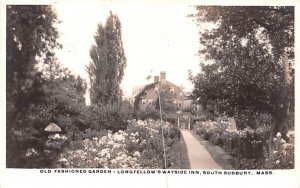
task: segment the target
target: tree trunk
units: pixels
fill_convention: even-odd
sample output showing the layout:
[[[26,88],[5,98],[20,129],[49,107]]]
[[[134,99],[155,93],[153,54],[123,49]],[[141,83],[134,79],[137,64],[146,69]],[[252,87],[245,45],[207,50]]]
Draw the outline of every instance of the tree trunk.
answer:
[[[277,132],[280,132],[284,134],[283,136],[285,136],[284,132],[285,132],[287,127],[286,123],[288,123],[286,121],[289,116],[290,110],[290,103],[287,96],[281,96],[283,99],[284,103],[281,108],[277,110],[277,111],[273,116],[275,121],[270,133],[270,142],[276,136]],[[290,66],[289,59],[288,49],[285,49],[282,56],[282,62],[283,66],[285,83],[289,86],[292,84],[292,79],[291,70]],[[291,87],[286,87],[289,88]]]
[[[273,138],[277,136],[275,135],[279,132],[285,135],[286,129],[286,122],[288,115],[288,106],[289,105],[285,104],[275,113],[274,113],[273,117],[274,119],[274,123],[272,127],[271,126],[270,138],[269,136],[270,142],[272,142]]]

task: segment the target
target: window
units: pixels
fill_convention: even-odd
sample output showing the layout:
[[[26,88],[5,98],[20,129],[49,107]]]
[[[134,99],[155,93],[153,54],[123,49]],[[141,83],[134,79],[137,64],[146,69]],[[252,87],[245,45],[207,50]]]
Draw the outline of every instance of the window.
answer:
[[[174,87],[170,88],[170,93],[173,94],[174,94]]]

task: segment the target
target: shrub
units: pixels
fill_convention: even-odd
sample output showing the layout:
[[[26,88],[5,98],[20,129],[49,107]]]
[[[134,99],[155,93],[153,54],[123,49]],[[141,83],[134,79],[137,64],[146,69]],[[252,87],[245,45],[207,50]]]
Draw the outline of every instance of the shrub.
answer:
[[[159,110],[157,110],[151,107],[148,107],[144,109],[141,109],[135,112],[135,115],[134,115],[136,119],[146,120],[147,119],[159,120],[160,118],[160,114]]]
[[[168,137],[172,139],[180,139],[181,135],[180,130],[176,128],[172,127],[169,131],[168,133]]]
[[[266,157],[266,161],[265,168],[270,169],[290,169],[294,168],[294,140],[295,132],[293,131],[289,131],[286,136],[289,140],[288,142],[282,138],[281,134],[277,132],[277,137],[273,139],[273,141],[270,145],[269,149],[269,153]]]
[[[90,120],[90,128],[97,130],[103,130],[101,129],[111,130],[115,132],[119,130],[125,130],[128,124],[127,119],[130,119],[131,115],[131,112],[127,110],[120,104],[112,104],[114,105],[110,105],[92,106],[90,108],[91,115]]]
[[[284,140],[280,133],[274,139],[272,143],[269,143],[268,140],[270,132],[270,126],[266,123],[270,123],[270,119],[268,119],[268,116],[262,116],[257,122],[264,123],[256,129],[249,128],[245,128],[242,130],[234,131],[226,128],[226,126],[216,122],[200,122],[194,125],[195,131],[203,138],[214,144],[222,147],[229,153],[233,156],[231,162],[233,167],[239,169],[257,169],[261,168],[274,169],[288,169],[294,167],[294,132],[290,131],[285,135]]]
[[[262,142],[263,140],[259,134],[252,129],[248,128],[238,131],[234,131],[228,128],[228,124],[224,123],[216,122],[201,122],[196,125],[196,132],[204,138],[204,139],[209,141],[215,145],[221,146],[234,156],[239,156],[249,158],[257,158],[262,157],[263,153],[263,146]]]

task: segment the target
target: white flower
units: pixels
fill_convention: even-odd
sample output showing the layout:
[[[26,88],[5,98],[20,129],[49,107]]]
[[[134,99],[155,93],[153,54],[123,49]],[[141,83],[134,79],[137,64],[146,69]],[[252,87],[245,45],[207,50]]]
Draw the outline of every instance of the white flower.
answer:
[[[84,151],[79,149],[80,150],[75,150],[75,153],[80,155],[84,153]]]
[[[141,157],[140,152],[139,151],[135,151],[133,155],[133,157]]]
[[[278,151],[274,150],[273,152],[274,154],[278,153]]]
[[[276,135],[276,137],[280,139],[282,135],[281,134],[279,131]]]
[[[275,163],[278,164],[281,162],[278,160],[277,159]]]
[[[119,141],[117,142],[124,141],[125,141],[125,137],[121,134],[114,134],[112,138],[113,138],[114,141]]]
[[[94,158],[95,161],[99,161],[99,158],[97,157]]]
[[[281,143],[285,144],[287,142],[283,139],[279,140],[281,141]]]
[[[101,137],[101,139],[99,140],[99,144],[101,141],[103,143],[108,141],[108,137],[106,136],[105,136]]]
[[[65,158],[61,158],[60,160],[59,158],[59,162],[65,163],[69,161]]]
[[[103,148],[100,152],[100,156],[102,157],[105,157],[110,158],[110,149],[108,148],[104,149]]]
[[[283,155],[286,155],[287,153],[284,149],[283,151]]]
[[[283,150],[288,150],[293,149],[294,145],[289,143],[286,143],[282,145]]]
[[[31,156],[32,155],[38,155],[38,152],[33,148],[29,148],[31,149],[28,149],[25,155],[27,157]]]
[[[98,141],[98,138],[97,137],[93,137],[94,142],[95,141]]]
[[[108,145],[114,145],[115,142],[113,140],[109,140],[111,141],[107,142]]]
[[[94,153],[98,152],[97,151],[97,149],[93,148],[91,151]]]
[[[294,136],[295,132],[293,131],[288,131],[286,135],[287,137]]]

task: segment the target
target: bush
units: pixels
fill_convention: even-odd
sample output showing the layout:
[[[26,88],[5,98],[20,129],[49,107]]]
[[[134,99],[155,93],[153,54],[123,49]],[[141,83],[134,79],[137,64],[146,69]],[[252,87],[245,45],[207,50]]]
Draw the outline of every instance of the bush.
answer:
[[[234,156],[237,156],[249,158],[259,158],[263,156],[263,140],[259,134],[252,129],[247,128],[239,131],[233,131],[228,128],[228,123],[212,122],[201,122],[195,125],[197,134],[201,135],[205,140],[209,141],[215,145],[221,146]]]
[[[263,115],[256,122],[262,123],[262,125],[255,129],[249,128],[245,128],[242,130],[235,131],[228,129],[225,124],[214,122],[200,122],[194,125],[196,133],[206,140],[215,145],[219,145],[229,153],[232,157],[231,162],[233,167],[239,169],[257,169],[261,168],[274,169],[288,169],[294,167],[294,131],[289,131],[286,135],[284,140],[279,132],[271,144],[268,140],[270,132],[270,121],[269,116]]]
[[[153,108],[149,108],[151,107],[144,109],[143,109],[136,111],[134,116],[135,116],[136,119],[144,120],[148,119],[159,120],[160,118],[160,112],[157,110]]]
[[[120,104],[113,104],[115,105],[111,105],[91,106],[90,109],[91,117],[89,118],[90,120],[90,127],[91,129],[100,130],[106,129],[107,130],[113,130],[111,131],[116,132],[119,130],[124,130],[126,129],[128,124],[127,120],[131,118],[131,112],[129,111]]]
[[[177,128],[172,127],[169,131],[168,133],[168,137],[171,139],[180,139],[181,137],[181,133],[179,129]]]
[[[295,132],[293,131],[289,131],[286,136],[287,137],[289,141],[288,142],[282,138],[281,134],[277,132],[277,137],[273,139],[273,143],[270,143],[269,152],[267,156],[266,157],[266,161],[265,168],[270,169],[293,169],[295,161],[294,160],[294,140]]]

